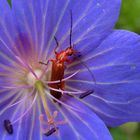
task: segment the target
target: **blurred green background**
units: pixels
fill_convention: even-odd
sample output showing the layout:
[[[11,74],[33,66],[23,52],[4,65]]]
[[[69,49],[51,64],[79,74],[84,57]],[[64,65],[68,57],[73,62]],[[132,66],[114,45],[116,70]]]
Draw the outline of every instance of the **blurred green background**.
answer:
[[[125,29],[136,32],[140,34],[140,0],[122,0],[121,12],[120,15],[119,20],[116,26],[116,28],[121,29]]]
[[[116,26],[117,29],[124,29],[135,32],[139,34],[140,34],[140,0],[122,0],[122,4],[120,16],[118,22]],[[110,131],[114,139],[115,140],[140,140],[140,123],[128,123],[126,124],[116,128],[110,128]]]

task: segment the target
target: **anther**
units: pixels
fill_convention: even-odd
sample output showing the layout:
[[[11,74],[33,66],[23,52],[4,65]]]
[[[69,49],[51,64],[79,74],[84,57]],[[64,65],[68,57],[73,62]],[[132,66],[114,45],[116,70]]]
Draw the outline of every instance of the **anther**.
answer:
[[[49,136],[56,132],[58,129],[59,128],[52,128],[47,132],[44,134],[47,136]]]
[[[86,92],[81,94],[79,97],[81,99],[85,98],[86,97],[94,92],[94,90],[90,90],[86,91]]]
[[[4,127],[5,129],[9,134],[13,134],[13,127],[10,121],[11,120],[4,120]]]
[[[44,120],[44,116],[42,113],[39,117],[40,122],[41,126],[41,129],[44,135],[49,136],[56,132],[58,129],[57,125],[62,125],[66,123],[66,121],[55,121],[56,116],[57,118],[58,112],[56,111],[54,111],[52,116],[51,117],[51,118],[46,121]],[[46,129],[45,127],[46,125]]]

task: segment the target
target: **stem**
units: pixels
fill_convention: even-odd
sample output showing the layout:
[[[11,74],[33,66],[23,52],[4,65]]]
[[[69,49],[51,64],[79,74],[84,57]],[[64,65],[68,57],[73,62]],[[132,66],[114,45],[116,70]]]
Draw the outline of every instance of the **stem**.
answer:
[[[43,85],[41,81],[36,81],[35,86],[38,91],[39,94],[41,98],[44,109],[48,118],[48,120],[51,119],[51,115],[49,110],[46,98]]]

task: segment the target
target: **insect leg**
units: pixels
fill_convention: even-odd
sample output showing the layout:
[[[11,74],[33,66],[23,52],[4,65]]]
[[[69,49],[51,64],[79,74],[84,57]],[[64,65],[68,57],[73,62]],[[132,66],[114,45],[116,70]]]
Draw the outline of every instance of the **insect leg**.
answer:
[[[57,51],[56,51],[59,46],[59,43],[55,35],[54,38],[54,39],[56,43],[56,46],[54,50],[54,53],[57,54]]]
[[[49,61],[48,59],[47,63],[46,63],[39,61],[39,63],[44,65],[48,65]]]

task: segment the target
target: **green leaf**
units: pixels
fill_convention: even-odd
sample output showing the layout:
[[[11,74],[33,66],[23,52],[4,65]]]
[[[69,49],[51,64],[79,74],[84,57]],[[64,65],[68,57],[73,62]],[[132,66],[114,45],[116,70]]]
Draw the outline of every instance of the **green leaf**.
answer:
[[[11,0],[7,0],[8,4],[9,4],[10,8],[12,8],[12,4]]]

